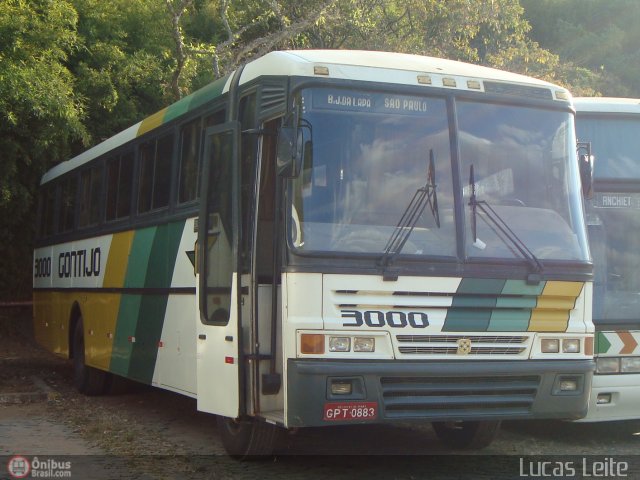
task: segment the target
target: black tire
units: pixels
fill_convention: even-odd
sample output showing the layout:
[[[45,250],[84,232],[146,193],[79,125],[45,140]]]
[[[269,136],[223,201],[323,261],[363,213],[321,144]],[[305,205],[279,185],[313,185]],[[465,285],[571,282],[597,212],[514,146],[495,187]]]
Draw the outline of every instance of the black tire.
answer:
[[[217,416],[217,427],[224,447],[228,454],[235,458],[243,460],[256,460],[266,458],[272,456],[274,450],[278,444],[284,432],[284,430],[274,425],[263,422],[247,420],[243,421]]]
[[[135,390],[136,383],[124,377],[111,373],[107,373],[106,385],[104,393],[108,395],[119,395],[126,394],[132,391],[136,391]]]
[[[85,350],[83,326],[82,317],[77,322],[75,326],[73,338],[73,356],[74,378],[74,383],[78,391],[86,395],[92,396],[104,394],[108,385],[109,374],[107,372],[85,365]]]
[[[457,449],[474,450],[478,450],[486,447],[495,439],[500,427],[500,421],[466,421],[462,422],[433,422],[433,427],[440,441],[449,447]]]

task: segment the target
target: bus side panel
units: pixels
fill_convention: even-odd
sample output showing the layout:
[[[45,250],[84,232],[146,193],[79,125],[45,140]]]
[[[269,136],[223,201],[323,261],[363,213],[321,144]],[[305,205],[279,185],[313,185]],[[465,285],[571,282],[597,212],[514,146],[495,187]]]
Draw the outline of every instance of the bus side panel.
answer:
[[[109,366],[112,352],[113,338],[113,334],[120,305],[121,294],[113,293],[93,293],[95,294],[86,295],[80,305],[83,317],[85,340],[85,361],[87,365],[103,370],[109,370]]]
[[[69,301],[73,300],[72,295],[59,292],[47,291],[36,291],[34,294],[34,333],[36,341],[45,348],[55,354],[68,357],[68,330],[70,307]]]
[[[152,383],[161,335],[166,312],[174,266],[178,257],[178,249],[184,228],[185,222],[180,221],[169,224],[142,229],[135,232],[130,251],[124,282],[124,292],[118,313],[110,365],[110,371],[147,384]],[[183,254],[179,259],[189,262],[188,257]]]
[[[184,295],[170,295],[168,302],[155,367],[153,379],[153,384],[158,386],[194,396],[197,394],[196,363],[196,329],[197,315],[195,295],[190,294]]]
[[[195,295],[195,272],[193,263],[196,238],[196,234],[194,230],[194,219],[188,219],[185,224],[178,248],[171,284],[172,292],[179,288],[182,293],[169,295],[161,336],[153,380],[153,384],[166,388],[195,396],[197,392],[196,367],[196,322],[198,322],[197,301]]]

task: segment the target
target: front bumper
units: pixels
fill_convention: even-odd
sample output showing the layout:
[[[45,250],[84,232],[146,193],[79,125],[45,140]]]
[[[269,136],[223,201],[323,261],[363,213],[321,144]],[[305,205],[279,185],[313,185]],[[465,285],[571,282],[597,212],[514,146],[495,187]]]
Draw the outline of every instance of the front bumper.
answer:
[[[578,421],[591,422],[640,419],[640,374],[613,374],[609,375],[594,375],[591,393],[589,403],[589,410],[587,415]],[[610,400],[608,403],[598,403],[599,395]]]
[[[436,361],[357,361],[305,359],[289,359],[287,367],[287,401],[286,414],[288,427],[316,426],[361,423],[383,423],[420,420],[425,421],[454,421],[533,419],[578,419],[586,415],[595,364],[593,360],[496,361]],[[377,403],[377,414],[375,418],[326,421],[324,413],[325,403]],[[331,392],[331,383],[336,382],[352,382],[351,393],[337,395]],[[575,391],[560,391],[560,380],[574,381],[578,387]]]

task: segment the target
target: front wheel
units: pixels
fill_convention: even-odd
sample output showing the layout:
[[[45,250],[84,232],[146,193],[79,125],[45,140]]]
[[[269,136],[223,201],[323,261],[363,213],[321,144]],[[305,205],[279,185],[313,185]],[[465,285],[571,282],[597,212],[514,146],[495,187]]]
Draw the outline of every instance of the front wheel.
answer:
[[[463,421],[459,422],[433,422],[432,424],[438,438],[446,445],[451,448],[471,450],[478,450],[486,447],[494,440],[499,430],[501,421]]]
[[[282,429],[274,425],[253,420],[238,420],[226,417],[217,416],[217,422],[218,430],[224,447],[228,454],[239,459],[256,459],[272,455],[274,450],[283,431]]]

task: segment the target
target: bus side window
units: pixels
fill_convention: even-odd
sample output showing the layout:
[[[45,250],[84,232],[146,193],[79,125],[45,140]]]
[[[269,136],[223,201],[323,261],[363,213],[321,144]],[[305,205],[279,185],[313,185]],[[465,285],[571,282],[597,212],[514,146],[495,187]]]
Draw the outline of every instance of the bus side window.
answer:
[[[56,193],[56,184],[50,184],[45,187],[40,199],[41,199],[40,216],[40,236],[45,237],[52,236],[55,232],[55,225],[54,220]]]
[[[118,193],[117,210],[116,215],[118,219],[128,217],[131,213],[131,207],[133,184],[134,154],[132,150],[124,154],[120,158],[120,166],[118,186]]]
[[[168,206],[169,202],[171,181],[171,169],[173,153],[174,136],[171,134],[160,138],[157,142],[153,192],[153,203],[152,207],[154,210]]]
[[[199,156],[200,138],[200,119],[196,119],[182,127],[180,138],[180,154],[179,181],[178,203],[181,204],[195,200],[197,196],[198,160]]]
[[[102,166],[95,166],[96,167],[83,171],[80,178],[80,205],[78,225],[80,228],[94,225],[98,223],[100,219],[100,205],[102,178]]]
[[[134,156],[132,151],[125,154],[110,158],[106,162],[107,167],[106,198],[106,221],[121,219],[130,215],[133,166]]]
[[[77,175],[73,175],[62,181],[61,189],[60,210],[58,220],[58,232],[62,233],[70,231],[75,227],[75,214],[77,185]]]
[[[152,140],[141,145],[139,150],[140,154],[140,175],[138,197],[138,213],[145,213],[152,210],[156,210],[168,206],[169,202],[169,197],[171,173],[171,162],[173,150],[173,134],[163,136],[156,141]]]
[[[226,110],[223,109],[215,112],[205,117],[204,124],[205,128],[221,124],[225,122],[226,114]]]

